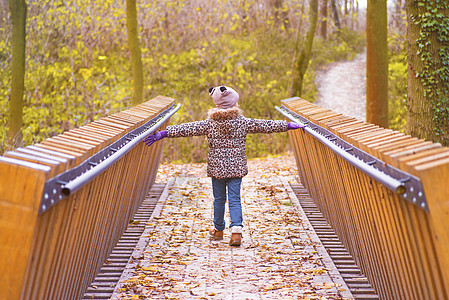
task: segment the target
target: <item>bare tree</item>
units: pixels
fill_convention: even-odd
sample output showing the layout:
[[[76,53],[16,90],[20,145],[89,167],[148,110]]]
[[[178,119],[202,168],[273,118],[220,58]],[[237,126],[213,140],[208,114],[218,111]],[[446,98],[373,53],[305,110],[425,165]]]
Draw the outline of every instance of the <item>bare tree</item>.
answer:
[[[321,25],[321,31],[320,33],[322,38],[325,40],[327,39],[327,27],[328,9],[328,0],[322,0],[321,3],[321,22],[320,27]]]
[[[339,31],[341,28],[341,24],[339,15],[338,11],[338,7],[336,1],[337,0],[331,0],[331,4],[333,13],[334,21],[335,25]]]
[[[143,101],[143,67],[141,57],[141,50],[139,40],[137,22],[137,13],[136,0],[126,0],[126,23],[128,39],[128,44],[131,57],[131,62],[133,81],[133,88],[134,88],[132,100],[133,105],[137,105]]]
[[[295,60],[290,94],[292,96],[301,96],[304,76],[309,64],[313,43],[317,23],[318,15],[318,0],[310,0],[309,7],[309,24],[306,36],[305,44],[299,53],[299,54]]]
[[[367,32],[367,63],[366,67],[367,71],[366,94],[366,113],[367,121],[374,124],[387,128],[389,127],[388,112],[388,58],[387,35],[387,0],[368,0],[367,7],[366,34]]]
[[[9,0],[9,7],[11,16],[12,28],[12,54],[11,67],[12,73],[9,114],[9,144],[14,147],[20,145],[22,141],[23,106],[25,70],[25,58],[26,36],[26,22],[27,6],[25,0]]]

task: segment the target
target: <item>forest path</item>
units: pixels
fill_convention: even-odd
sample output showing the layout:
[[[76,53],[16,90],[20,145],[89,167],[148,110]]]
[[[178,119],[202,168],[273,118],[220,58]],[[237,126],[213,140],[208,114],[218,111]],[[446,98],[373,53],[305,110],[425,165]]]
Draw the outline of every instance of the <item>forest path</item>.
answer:
[[[316,77],[316,81],[318,88],[318,97],[316,104],[334,111],[340,113],[365,121],[366,119],[366,50],[353,60],[333,63],[327,66],[325,70],[321,71]]]

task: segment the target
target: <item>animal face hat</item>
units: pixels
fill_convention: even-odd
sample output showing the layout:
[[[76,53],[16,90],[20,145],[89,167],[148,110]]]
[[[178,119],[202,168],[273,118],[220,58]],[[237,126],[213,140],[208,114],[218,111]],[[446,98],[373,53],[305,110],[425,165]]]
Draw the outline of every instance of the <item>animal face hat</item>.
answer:
[[[225,86],[216,86],[218,87],[213,87],[209,88],[209,94],[212,98],[216,106],[221,109],[227,109],[232,107],[238,102],[239,98],[239,94],[233,89],[229,87]]]

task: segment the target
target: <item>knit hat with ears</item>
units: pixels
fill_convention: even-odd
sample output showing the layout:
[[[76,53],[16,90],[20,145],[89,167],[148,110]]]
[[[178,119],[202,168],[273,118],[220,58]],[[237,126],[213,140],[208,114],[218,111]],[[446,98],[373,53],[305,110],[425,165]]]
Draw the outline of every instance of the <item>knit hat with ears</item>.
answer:
[[[209,94],[212,98],[216,106],[221,109],[227,109],[232,107],[238,102],[239,98],[239,94],[233,89],[229,87],[225,86],[216,86],[218,87],[213,87],[209,88]]]

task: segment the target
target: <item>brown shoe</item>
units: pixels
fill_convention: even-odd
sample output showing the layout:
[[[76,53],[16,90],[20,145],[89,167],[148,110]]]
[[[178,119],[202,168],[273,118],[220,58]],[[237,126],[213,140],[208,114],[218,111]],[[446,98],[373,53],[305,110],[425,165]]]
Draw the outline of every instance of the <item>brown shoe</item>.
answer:
[[[215,240],[222,240],[223,238],[223,231],[216,230],[213,226],[209,231],[210,237]]]
[[[231,237],[229,244],[231,246],[235,246],[237,247],[241,245],[241,233],[233,233],[232,232]]]

